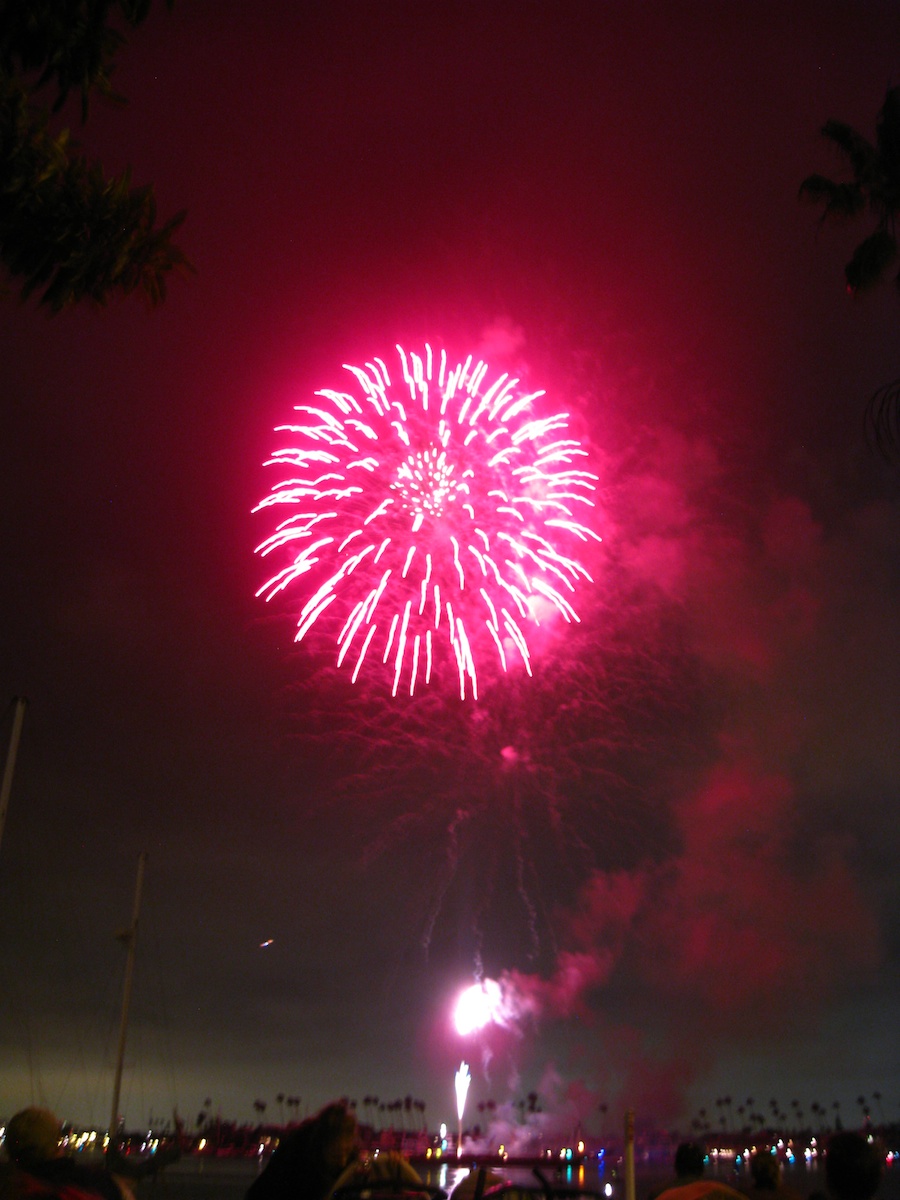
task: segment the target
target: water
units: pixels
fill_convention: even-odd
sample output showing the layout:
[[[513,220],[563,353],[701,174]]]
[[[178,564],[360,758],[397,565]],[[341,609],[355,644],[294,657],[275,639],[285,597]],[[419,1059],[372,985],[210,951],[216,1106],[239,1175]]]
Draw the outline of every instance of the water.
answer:
[[[135,1189],[136,1200],[150,1200],[156,1196],[160,1200],[241,1200],[259,1171],[256,1159],[229,1158],[217,1159],[193,1157],[185,1157],[165,1168],[159,1180],[142,1180]]]
[[[184,1158],[166,1168],[160,1182],[143,1181],[136,1188],[137,1200],[150,1200],[158,1195],[159,1200],[241,1200],[259,1171],[255,1159],[224,1159]],[[607,1182],[612,1183],[614,1200],[624,1200],[624,1181],[620,1169],[607,1167],[601,1171],[595,1166],[586,1166],[581,1178],[577,1167],[563,1168],[558,1174],[559,1181],[600,1191]],[[803,1198],[824,1189],[824,1182],[818,1166],[802,1164],[784,1169],[784,1186]],[[451,1192],[468,1174],[468,1169],[445,1165],[439,1168],[419,1170],[425,1182]],[[637,1200],[643,1200],[651,1189],[672,1179],[670,1172],[657,1166],[643,1168],[639,1163],[636,1167],[635,1188]],[[894,1165],[886,1169],[876,1200],[900,1200],[900,1166]],[[731,1169],[709,1171],[710,1177],[717,1178],[740,1190],[748,1185],[747,1173],[737,1174]],[[534,1180],[533,1173],[523,1168],[496,1173],[523,1183]]]

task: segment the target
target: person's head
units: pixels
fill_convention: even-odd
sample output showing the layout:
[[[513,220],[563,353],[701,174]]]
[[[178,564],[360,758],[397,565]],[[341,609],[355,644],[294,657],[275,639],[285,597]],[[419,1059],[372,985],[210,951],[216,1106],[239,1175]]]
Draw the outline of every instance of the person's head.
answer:
[[[9,1122],[6,1130],[5,1143],[8,1155],[13,1162],[24,1168],[37,1166],[56,1157],[59,1152],[60,1122],[52,1112],[44,1109],[29,1107],[17,1113]]]
[[[675,1156],[674,1165],[676,1176],[680,1179],[689,1179],[698,1178],[703,1175],[705,1164],[705,1152],[699,1144],[686,1142],[680,1144],[677,1148]]]
[[[878,1188],[883,1170],[884,1159],[876,1145],[861,1134],[848,1131],[834,1134],[829,1138],[826,1148],[825,1171],[828,1192],[837,1200],[871,1200]]]
[[[750,1165],[754,1188],[761,1190],[777,1190],[780,1179],[781,1167],[778,1158],[770,1152],[758,1152],[752,1156]]]
[[[328,1170],[336,1175],[341,1173],[356,1155],[358,1132],[356,1118],[343,1101],[328,1105],[320,1111],[314,1119],[314,1131],[313,1138],[316,1148]]]

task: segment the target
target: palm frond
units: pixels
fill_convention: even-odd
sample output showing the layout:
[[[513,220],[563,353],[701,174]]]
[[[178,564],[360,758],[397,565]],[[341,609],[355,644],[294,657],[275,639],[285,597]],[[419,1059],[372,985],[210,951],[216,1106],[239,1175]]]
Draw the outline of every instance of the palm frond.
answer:
[[[898,249],[895,236],[886,228],[879,228],[857,246],[851,259],[844,268],[848,289],[854,294],[872,288],[881,281],[885,271],[897,257]]]
[[[865,208],[866,200],[861,188],[855,183],[838,183],[819,174],[812,174],[802,181],[799,191],[799,197],[811,203],[822,203],[824,207],[823,220],[830,217],[839,218],[856,216]]]
[[[821,131],[822,135],[835,144],[848,160],[857,182],[864,183],[871,179],[878,156],[875,147],[857,131],[846,123],[831,119],[826,122]]]

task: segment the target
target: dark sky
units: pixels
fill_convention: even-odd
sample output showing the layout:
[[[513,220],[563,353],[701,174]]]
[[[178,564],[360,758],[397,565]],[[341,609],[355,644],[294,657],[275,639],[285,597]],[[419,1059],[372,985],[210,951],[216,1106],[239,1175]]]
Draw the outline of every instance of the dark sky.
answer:
[[[181,240],[197,269],[154,314],[136,300],[51,318],[8,297],[0,330],[2,373],[2,683],[29,701],[0,862],[2,1114],[35,1099],[74,1119],[107,1121],[123,953],[114,935],[128,923],[138,852],[149,851],[123,1109],[134,1125],[177,1106],[192,1119],[203,1103],[241,1121],[282,1091],[312,1109],[336,1095],[423,1098],[432,1123],[454,1119],[453,1073],[462,1057],[473,1065],[471,1104],[540,1092],[546,1123],[619,1126],[625,1107],[661,1122],[684,1120],[722,1096],[840,1106],[846,1124],[880,1091],[885,1117],[899,1118],[898,713],[899,475],[865,444],[865,398],[898,374],[900,308],[889,288],[856,302],[844,294],[842,266],[866,228],[830,229],[796,199],[804,175],[841,169],[818,129],[832,115],[869,133],[900,66],[900,10],[895,3],[205,3],[180,0],[172,15],[160,7],[119,56],[124,111],[95,106],[80,139],[106,166],[155,184],[161,216],[189,209]],[[341,380],[341,367],[429,340],[522,373],[569,413],[600,480],[595,587],[580,592],[581,626],[546,629],[536,650],[535,676],[490,680],[476,705],[438,687],[395,701],[376,672],[353,687],[324,640],[292,644],[300,592],[267,606],[253,595],[268,576],[254,550],[272,525],[252,510],[273,482],[262,466],[294,404]],[[507,1027],[462,1040],[450,1020],[456,992],[479,975],[501,981],[511,1012]]]

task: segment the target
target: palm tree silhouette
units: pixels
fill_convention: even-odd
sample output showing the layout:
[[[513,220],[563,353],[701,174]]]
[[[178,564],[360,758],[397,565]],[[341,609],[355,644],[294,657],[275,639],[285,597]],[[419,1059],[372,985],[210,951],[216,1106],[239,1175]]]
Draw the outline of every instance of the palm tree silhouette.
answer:
[[[876,136],[874,144],[849,125],[833,119],[827,121],[820,132],[842,153],[853,178],[842,183],[818,174],[809,175],[800,185],[800,197],[823,207],[822,219],[846,220],[867,213],[874,219],[875,227],[856,247],[845,269],[847,289],[853,295],[870,290],[881,281],[898,256],[897,223],[900,212],[900,90],[900,86],[889,89],[876,120]],[[866,414],[867,424],[879,448],[886,453],[900,445],[900,383],[900,378],[878,390],[870,399]],[[894,281],[900,290],[899,271]]]
[[[900,86],[889,90],[876,122],[876,140],[874,145],[846,123],[831,119],[822,128],[821,133],[838,148],[850,167],[853,178],[848,182],[837,182],[819,174],[809,175],[800,185],[800,197],[824,206],[823,219],[856,217],[867,211],[875,218],[875,230],[859,243],[845,269],[848,290],[853,294],[870,289],[880,282],[898,255],[896,225],[900,204]],[[900,273],[895,281],[900,288]]]

